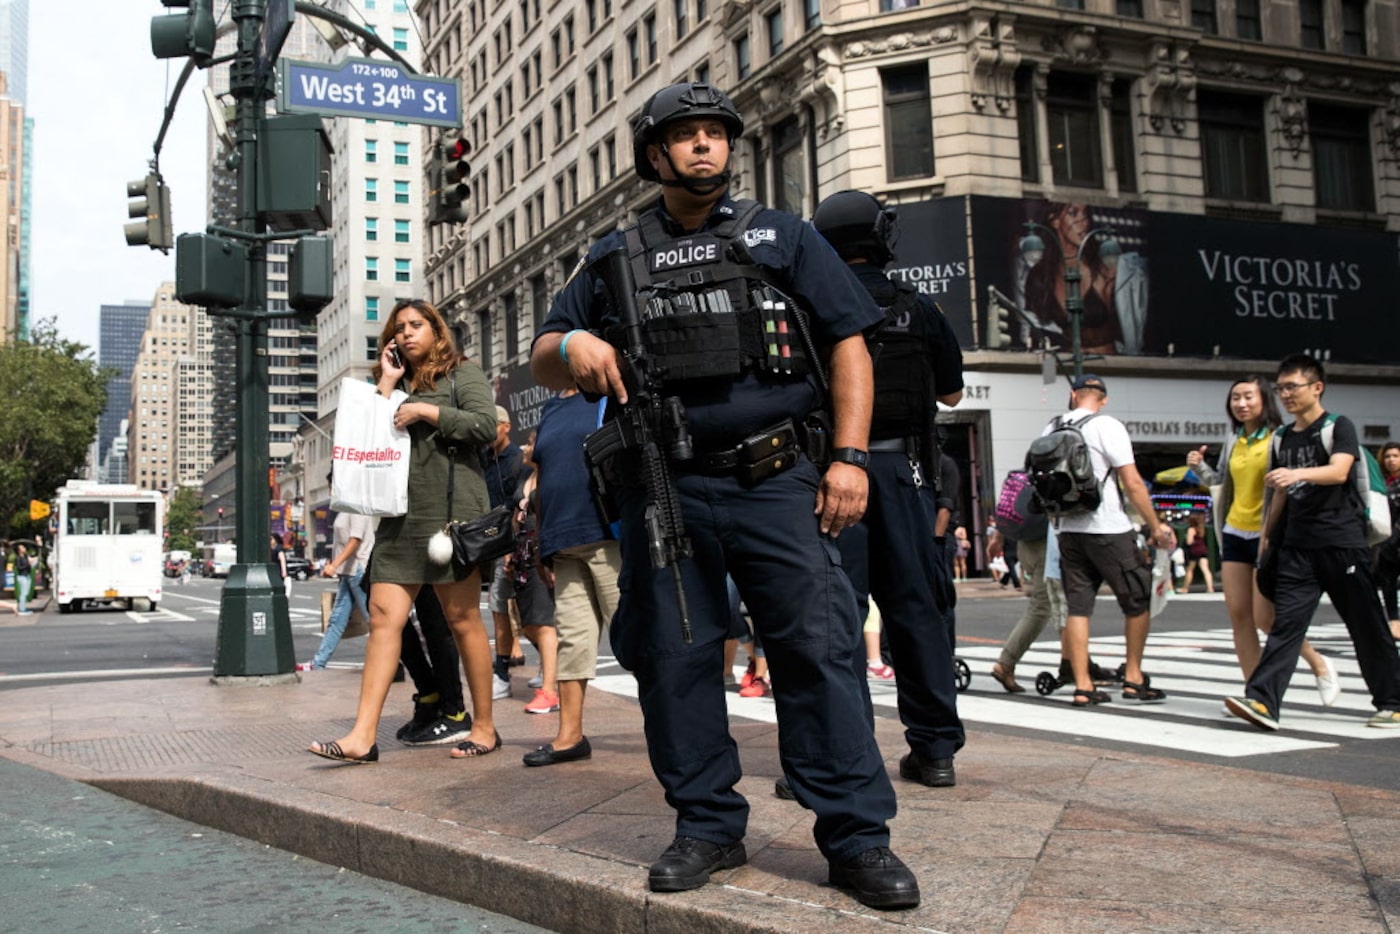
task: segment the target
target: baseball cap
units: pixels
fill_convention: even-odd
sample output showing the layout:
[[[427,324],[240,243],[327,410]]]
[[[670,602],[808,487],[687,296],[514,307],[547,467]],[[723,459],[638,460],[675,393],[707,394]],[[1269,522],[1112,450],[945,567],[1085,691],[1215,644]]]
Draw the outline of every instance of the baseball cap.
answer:
[[[1107,394],[1106,385],[1102,378],[1095,374],[1087,373],[1074,379],[1071,387],[1073,391],[1078,391],[1086,389],[1095,389]]]
[[[497,405],[495,406],[497,421],[500,423],[511,424],[511,418],[509,413],[505,406]]]

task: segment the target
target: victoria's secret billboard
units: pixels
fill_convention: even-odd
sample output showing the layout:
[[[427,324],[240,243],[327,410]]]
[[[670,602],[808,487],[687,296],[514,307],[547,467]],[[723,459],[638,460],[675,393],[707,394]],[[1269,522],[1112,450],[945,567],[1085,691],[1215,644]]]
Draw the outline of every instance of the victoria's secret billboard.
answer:
[[[1066,305],[1065,268],[1077,251],[1080,255],[1081,343],[1085,353],[1274,358],[1302,350],[1326,352],[1336,362],[1400,364],[1400,329],[1394,313],[1400,291],[1400,259],[1396,234],[1281,223],[1261,223],[1054,202],[974,197],[970,199],[979,309],[985,316],[987,284],[1012,297],[1027,313],[1012,324],[1013,346],[1070,348],[1070,320]],[[1041,226],[1035,231],[1045,248],[1033,264],[1019,249],[1029,220]],[[1105,237],[1088,234],[1110,229],[1121,250],[1116,264],[1100,255]]]

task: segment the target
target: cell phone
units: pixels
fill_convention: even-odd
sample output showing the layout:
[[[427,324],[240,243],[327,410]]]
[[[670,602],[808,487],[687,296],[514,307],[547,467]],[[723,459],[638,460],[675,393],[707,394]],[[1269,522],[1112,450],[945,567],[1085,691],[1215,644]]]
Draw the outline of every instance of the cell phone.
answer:
[[[397,369],[398,368],[402,369],[403,365],[401,356],[396,345],[392,344],[388,348],[389,350],[390,358]]]

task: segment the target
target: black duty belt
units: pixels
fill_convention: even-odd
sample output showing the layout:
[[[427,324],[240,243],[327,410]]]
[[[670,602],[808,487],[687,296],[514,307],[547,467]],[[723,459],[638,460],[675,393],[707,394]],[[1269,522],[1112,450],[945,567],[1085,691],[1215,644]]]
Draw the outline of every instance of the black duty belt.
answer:
[[[676,464],[678,471],[718,477],[733,476],[746,485],[755,485],[762,480],[788,469],[795,464],[800,453],[798,433],[793,421],[789,419],[748,437],[733,447],[710,452],[697,452],[691,460],[680,462]]]
[[[906,439],[902,438],[874,440],[869,442],[867,450],[871,452],[890,452],[905,453],[907,449],[907,444]]]

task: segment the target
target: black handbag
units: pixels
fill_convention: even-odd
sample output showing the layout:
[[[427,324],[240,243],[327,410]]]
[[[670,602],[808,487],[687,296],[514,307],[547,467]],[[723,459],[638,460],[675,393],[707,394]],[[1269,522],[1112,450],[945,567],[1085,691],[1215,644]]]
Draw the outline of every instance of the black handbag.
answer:
[[[449,476],[447,506],[447,519],[444,530],[451,540],[454,564],[469,571],[477,566],[504,556],[514,549],[516,536],[513,521],[513,510],[510,504],[504,504],[473,520],[459,521],[452,519],[452,506],[455,487],[455,468],[456,446],[446,448],[449,459]],[[454,373],[451,379],[453,408],[458,407]]]

